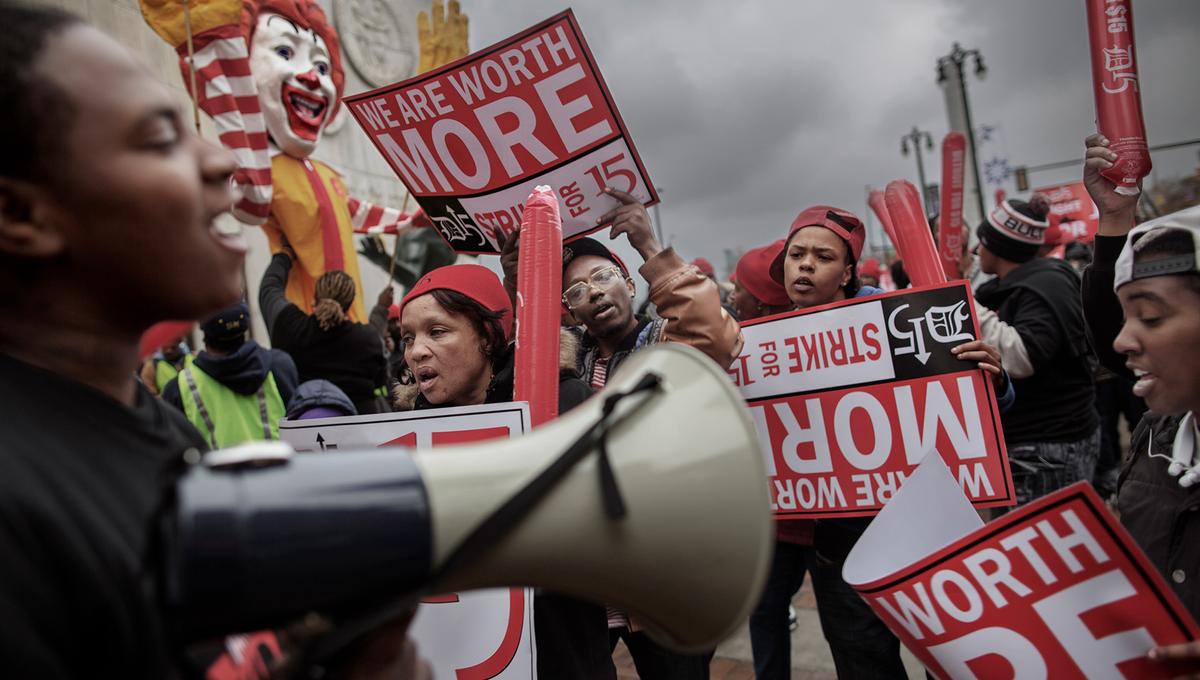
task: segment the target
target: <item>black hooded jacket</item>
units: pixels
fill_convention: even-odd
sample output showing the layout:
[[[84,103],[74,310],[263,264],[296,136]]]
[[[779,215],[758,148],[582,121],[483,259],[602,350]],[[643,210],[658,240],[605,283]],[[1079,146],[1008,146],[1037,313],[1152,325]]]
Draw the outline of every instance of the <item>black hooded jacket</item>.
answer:
[[[353,402],[359,414],[379,413],[375,391],[388,385],[387,367],[383,344],[378,334],[368,325],[349,321],[329,330],[322,329],[316,318],[288,301],[284,294],[292,262],[285,253],[277,253],[264,273],[259,294],[260,305],[273,346],[288,352],[298,368],[301,380],[326,379],[338,386]]]
[[[253,340],[248,340],[235,351],[227,355],[215,355],[205,351],[199,353],[194,360],[196,367],[231,390],[242,395],[254,395],[267,377],[268,373],[272,374],[286,409],[296,391],[298,383],[297,369],[289,354],[280,350],[264,348]],[[163,389],[162,399],[182,412],[183,407],[178,380],[173,380]]]
[[[1037,258],[1021,265],[1006,276],[984,283],[975,293],[976,300],[996,313],[1000,320],[1014,327],[1022,338],[1034,370],[1032,377],[1012,380],[1018,397],[1012,408],[1001,415],[1005,437],[1008,444],[1077,441],[1088,437],[1098,426],[1092,377],[1091,354],[1083,319],[1079,278],[1069,264],[1053,258]]]

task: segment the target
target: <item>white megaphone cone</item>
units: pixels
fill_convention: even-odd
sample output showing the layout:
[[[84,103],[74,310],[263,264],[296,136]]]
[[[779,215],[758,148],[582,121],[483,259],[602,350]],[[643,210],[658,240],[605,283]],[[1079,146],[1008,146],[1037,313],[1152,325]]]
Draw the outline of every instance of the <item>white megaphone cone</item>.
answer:
[[[277,625],[313,610],[344,619],[427,593],[507,586],[539,587],[626,609],[659,641],[680,651],[711,649],[747,618],[763,587],[773,542],[765,473],[755,430],[742,400],[723,372],[698,350],[664,343],[631,356],[602,392],[559,419],[519,439],[409,453],[397,451],[296,455],[273,467],[258,469],[192,469],[179,486],[177,509],[167,529],[168,602],[182,628],[208,633]]]

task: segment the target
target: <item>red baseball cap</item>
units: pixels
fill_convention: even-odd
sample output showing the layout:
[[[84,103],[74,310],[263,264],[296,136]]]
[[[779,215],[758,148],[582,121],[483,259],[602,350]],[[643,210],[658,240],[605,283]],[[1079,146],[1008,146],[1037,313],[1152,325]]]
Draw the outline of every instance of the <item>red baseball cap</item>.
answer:
[[[388,320],[399,319],[400,317],[400,305],[393,304],[388,307],[387,318]]]
[[[715,276],[715,268],[705,257],[697,257],[690,263],[707,276]]]
[[[859,273],[872,276],[879,278],[882,274],[882,267],[879,260],[873,257],[869,257],[861,261],[857,269]]]
[[[739,260],[735,269],[735,279],[740,286],[764,304],[772,306],[781,306],[790,304],[790,300],[784,287],[770,276],[771,263],[783,252],[785,241],[781,239],[766,246],[752,249],[744,254]]]
[[[858,261],[865,242],[865,227],[859,218],[849,211],[826,205],[816,205],[808,208],[801,212],[791,225],[785,245],[797,231],[805,227],[818,226],[828,229],[846,241],[853,261]],[[770,266],[770,276],[781,284],[783,281],[783,266],[784,250],[781,250]]]
[[[422,276],[404,297],[399,306],[399,312],[402,316],[404,307],[410,302],[418,297],[439,289],[455,291],[473,300],[489,310],[501,314],[500,323],[506,339],[512,340],[513,312],[509,296],[499,278],[495,273],[483,266],[474,264],[460,264],[441,267]]]

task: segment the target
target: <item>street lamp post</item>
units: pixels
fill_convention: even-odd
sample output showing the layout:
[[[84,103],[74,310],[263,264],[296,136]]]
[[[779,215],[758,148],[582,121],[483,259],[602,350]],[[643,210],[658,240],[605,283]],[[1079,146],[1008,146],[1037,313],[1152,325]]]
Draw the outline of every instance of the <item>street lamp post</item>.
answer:
[[[963,67],[969,57],[973,57],[975,64],[975,75],[981,79],[985,78],[986,70],[982,56],[978,49],[964,50],[959,43],[955,42],[949,55],[939,58],[938,63],[938,84],[944,83],[947,77],[945,71],[947,65],[954,64],[961,96],[963,101],[966,132],[971,155],[976,197],[980,217],[986,215],[979,171],[978,157],[970,105],[968,100]]]
[[[927,132],[921,131],[914,125],[912,131],[901,137],[901,149],[902,155],[907,156],[909,152],[909,145],[911,141],[916,160],[921,197],[926,215],[930,214],[929,195],[925,177],[921,147],[923,140],[926,150],[933,150],[933,143],[931,135]]]

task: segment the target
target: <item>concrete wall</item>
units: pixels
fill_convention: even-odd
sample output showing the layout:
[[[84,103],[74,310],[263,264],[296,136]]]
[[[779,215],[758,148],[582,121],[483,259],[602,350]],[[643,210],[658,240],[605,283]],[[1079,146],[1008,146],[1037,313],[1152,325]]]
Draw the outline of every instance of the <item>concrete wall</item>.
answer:
[[[187,119],[191,120],[192,102],[184,87],[175,52],[143,22],[137,0],[25,0],[34,4],[56,7],[75,13],[115,38],[144,59],[159,79],[170,88]],[[353,195],[377,203],[399,207],[406,197],[406,191],[360,129],[343,108],[326,133],[314,156],[342,172]],[[392,22],[374,23],[369,27],[376,38],[400,39],[415,35],[416,15],[421,8],[416,0],[323,0],[321,4],[342,35],[343,42],[354,39],[355,26],[345,20],[356,12],[361,16],[388,17]],[[257,228],[244,230],[252,248],[246,263],[246,276],[252,307],[257,310],[257,286],[270,256],[265,238]],[[360,257],[364,300],[368,310],[387,281],[387,274]],[[347,95],[373,88],[357,72],[351,58],[343,52]],[[211,140],[217,140],[212,124],[201,112],[201,134]],[[254,337],[266,345],[266,333],[260,319],[256,319]],[[369,41],[361,40],[355,44],[369,51]],[[393,82],[412,73],[396,73]],[[393,247],[393,239],[385,236],[389,250]],[[409,201],[409,209],[415,209],[415,202]],[[334,13],[334,1],[340,4]]]

